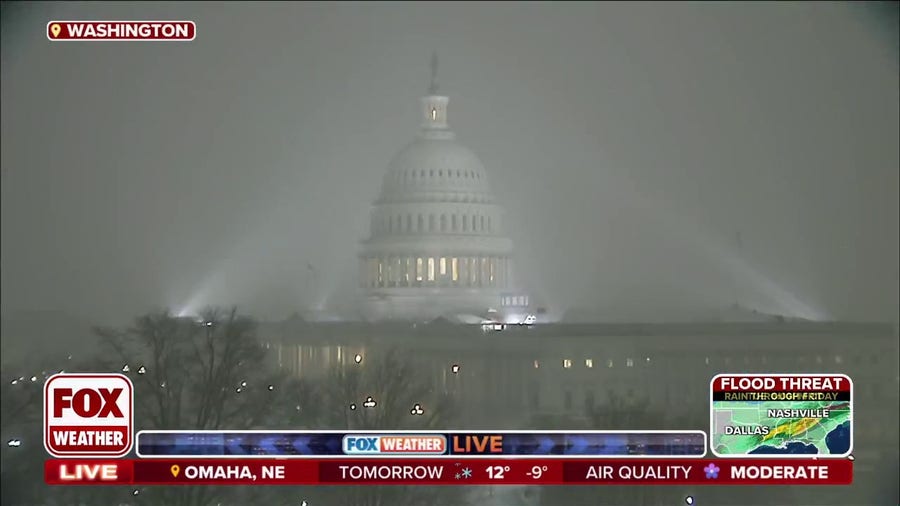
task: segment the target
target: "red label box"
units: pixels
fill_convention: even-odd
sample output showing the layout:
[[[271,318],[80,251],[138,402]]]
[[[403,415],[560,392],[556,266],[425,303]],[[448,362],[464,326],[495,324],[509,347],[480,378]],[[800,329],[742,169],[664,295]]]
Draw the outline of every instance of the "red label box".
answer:
[[[129,378],[121,374],[77,374],[66,373],[50,376],[44,386],[44,447],[54,457],[121,457],[128,454],[133,444],[133,385]]]
[[[55,20],[48,22],[46,26],[46,35],[49,41],[191,41],[196,38],[196,23],[192,21],[160,20],[132,21],[117,20],[113,21]]]

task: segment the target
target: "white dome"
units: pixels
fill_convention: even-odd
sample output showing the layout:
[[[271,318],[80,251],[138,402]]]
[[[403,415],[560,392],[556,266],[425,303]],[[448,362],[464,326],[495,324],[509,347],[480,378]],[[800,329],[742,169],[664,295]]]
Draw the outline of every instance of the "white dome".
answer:
[[[451,138],[430,138],[426,136],[421,136],[400,150],[390,163],[383,182],[380,201],[387,202],[419,201],[460,202],[489,202],[493,201],[484,166],[473,152]]]
[[[447,96],[430,95],[422,98],[422,124],[418,136],[398,152],[388,165],[379,196],[372,207],[369,237],[362,241],[360,253],[360,286],[363,296],[363,314],[372,319],[427,320],[441,315],[463,313],[477,314],[502,305],[504,293],[514,288],[512,262],[513,244],[502,232],[502,209],[494,201],[484,166],[473,152],[456,141],[447,121]]]

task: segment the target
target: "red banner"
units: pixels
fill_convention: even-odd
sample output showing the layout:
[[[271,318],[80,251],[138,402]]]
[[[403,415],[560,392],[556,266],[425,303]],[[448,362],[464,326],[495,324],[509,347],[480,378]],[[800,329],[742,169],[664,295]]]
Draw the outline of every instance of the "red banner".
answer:
[[[846,485],[852,482],[852,461],[845,459],[788,460],[764,459],[460,459],[440,457],[436,458],[360,459],[216,459],[47,460],[45,464],[45,482],[56,485],[97,484],[130,485],[353,485],[503,485],[559,485],[563,484],[604,485],[619,484],[650,485]]]
[[[194,40],[196,33],[196,24],[192,21],[60,21],[47,22],[46,32],[47,38],[52,41],[65,41],[69,40],[90,41],[136,41],[140,40],[159,41],[189,41]]]

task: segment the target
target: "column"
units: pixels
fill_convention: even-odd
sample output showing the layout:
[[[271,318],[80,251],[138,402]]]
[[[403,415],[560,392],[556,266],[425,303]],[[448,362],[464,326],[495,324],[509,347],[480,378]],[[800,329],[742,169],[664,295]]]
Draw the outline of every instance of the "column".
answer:
[[[377,263],[377,281],[376,286],[380,288],[385,286],[384,256],[378,256],[376,261]]]
[[[394,256],[386,256],[385,267],[386,271],[385,286],[388,287],[393,287],[395,281]]]
[[[511,285],[511,279],[512,275],[511,271],[512,265],[511,258],[507,256],[506,258],[505,256],[504,269],[505,285],[508,289]]]

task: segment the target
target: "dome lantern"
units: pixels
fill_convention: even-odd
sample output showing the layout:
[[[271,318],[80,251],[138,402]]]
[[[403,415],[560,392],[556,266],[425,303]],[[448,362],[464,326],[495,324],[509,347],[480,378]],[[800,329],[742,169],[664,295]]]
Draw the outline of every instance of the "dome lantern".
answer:
[[[437,68],[438,62],[436,53],[433,53],[431,63],[431,82],[428,91],[428,95],[422,98],[422,127],[425,132],[434,131],[448,130],[449,126],[447,122],[447,112],[448,96],[438,95],[437,72]]]

